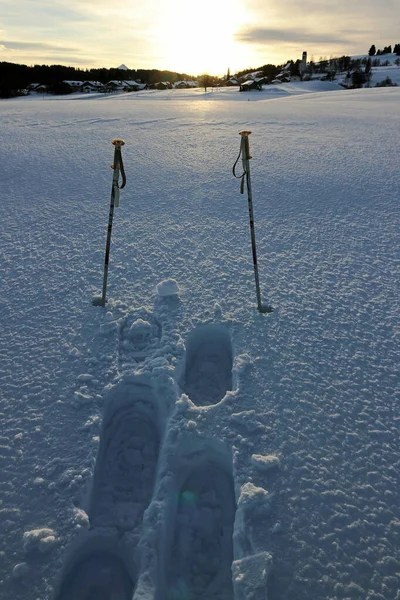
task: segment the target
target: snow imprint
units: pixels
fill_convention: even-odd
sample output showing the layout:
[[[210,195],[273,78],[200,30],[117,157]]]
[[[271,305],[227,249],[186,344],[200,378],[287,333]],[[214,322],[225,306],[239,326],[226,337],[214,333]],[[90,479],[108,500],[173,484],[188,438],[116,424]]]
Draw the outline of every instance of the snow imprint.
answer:
[[[233,354],[229,333],[223,326],[216,324],[200,325],[188,335],[186,359],[184,375],[181,384],[183,390],[197,406],[204,406],[218,403],[233,386],[232,379]]]
[[[98,455],[95,469],[89,509],[90,528],[98,526],[109,526],[124,530],[133,530],[140,528],[144,511],[151,500],[157,464],[159,445],[159,436],[155,422],[155,405],[150,392],[146,387],[138,386],[133,388],[133,397],[130,402],[116,409],[110,405],[103,424]]]
[[[231,565],[233,558],[233,548],[232,539],[235,502],[232,477],[218,466],[208,463],[192,472],[180,490],[173,547],[171,555],[169,593],[168,598],[176,600],[184,598],[230,600],[232,596]]]
[[[133,585],[128,573],[123,564],[117,557],[109,553],[100,551],[92,554],[76,564],[65,577],[59,594],[56,600],[131,600],[132,597]]]
[[[231,454],[221,442],[206,440],[197,443],[187,438],[174,456],[175,474],[169,490],[163,539],[160,548],[160,561],[162,574],[159,575],[157,600],[184,600],[188,598],[195,600],[232,600],[233,596],[231,567],[233,560],[233,531],[236,508]]]
[[[119,361],[119,368],[123,371],[135,366],[138,362],[141,362],[154,353],[160,346],[160,342],[162,331],[161,326],[152,313],[146,309],[143,308],[132,317],[126,317],[120,326]]]

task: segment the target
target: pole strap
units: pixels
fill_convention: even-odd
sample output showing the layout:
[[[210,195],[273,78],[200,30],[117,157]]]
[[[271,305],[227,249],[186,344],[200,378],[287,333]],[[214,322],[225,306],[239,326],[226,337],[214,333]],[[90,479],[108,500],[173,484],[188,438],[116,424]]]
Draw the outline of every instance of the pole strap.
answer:
[[[114,159],[114,164],[110,167],[117,172],[117,175],[114,182],[118,189],[123,189],[126,184],[126,176],[122,156],[121,150],[121,146],[117,145],[115,148]],[[122,180],[121,186],[119,184],[119,174],[121,174]]]
[[[120,189],[124,188],[126,184],[126,176],[123,163],[122,156],[121,147],[124,143],[123,140],[115,140],[112,142],[115,147],[114,154],[114,163],[110,166],[114,171],[113,179],[112,192],[114,196],[115,202],[115,208],[119,207]],[[121,173],[122,181],[121,186],[119,183],[119,177]]]
[[[232,171],[234,177],[239,179],[241,180],[240,187],[240,193],[243,194],[244,192],[244,183],[245,177],[247,174],[247,170],[245,164],[245,162],[242,158],[243,172],[241,175],[237,175],[236,172],[236,168],[239,161],[242,155],[242,153],[244,149],[244,144],[245,140],[243,136],[242,135],[239,154],[233,166]]]

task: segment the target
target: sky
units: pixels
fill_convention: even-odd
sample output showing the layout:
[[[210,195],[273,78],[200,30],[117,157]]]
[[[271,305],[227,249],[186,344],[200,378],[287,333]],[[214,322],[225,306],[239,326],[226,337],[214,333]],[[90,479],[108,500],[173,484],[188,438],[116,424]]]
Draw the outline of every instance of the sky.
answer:
[[[281,64],[290,59],[297,60],[306,49],[309,58],[365,54],[373,42],[377,48],[400,42],[398,31],[400,12],[400,0],[381,0],[378,9],[376,0],[338,0],[334,3],[330,0],[240,0],[202,0],[197,4],[183,0],[121,0],[114,2],[107,0],[0,0],[0,61],[28,64],[65,64],[82,68],[101,67],[118,67],[121,63],[133,69],[163,69],[195,75],[205,72],[215,75],[224,75],[229,68],[231,73],[269,63]]]

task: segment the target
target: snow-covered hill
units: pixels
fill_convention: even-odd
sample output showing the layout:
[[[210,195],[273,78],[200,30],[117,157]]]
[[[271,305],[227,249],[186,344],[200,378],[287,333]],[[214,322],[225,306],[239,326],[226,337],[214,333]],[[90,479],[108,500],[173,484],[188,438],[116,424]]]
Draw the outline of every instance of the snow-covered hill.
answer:
[[[203,90],[150,91],[111,97],[27,98],[1,101],[2,206],[1,379],[1,591],[1,600],[81,600],[96,580],[93,598],[108,590],[134,600],[250,600],[393,599],[400,589],[399,520],[400,487],[398,331],[399,313],[399,193],[398,164],[400,89],[342,90],[335,84],[312,83],[286,84],[247,94],[225,89],[205,94]],[[239,130],[250,129],[251,169],[256,235],[263,301],[275,307],[271,315],[257,313],[246,195],[241,195],[231,170],[239,151]],[[124,137],[123,154],[128,182],[114,215],[107,307],[92,306],[92,297],[101,291],[113,158],[112,138]]]

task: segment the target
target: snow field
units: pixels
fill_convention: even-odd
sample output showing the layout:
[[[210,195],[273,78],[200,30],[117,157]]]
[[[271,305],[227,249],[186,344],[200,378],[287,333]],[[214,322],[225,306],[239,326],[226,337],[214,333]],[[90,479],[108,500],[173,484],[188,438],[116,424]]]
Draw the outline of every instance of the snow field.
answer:
[[[85,577],[85,564],[107,573],[114,567],[123,586],[127,576],[138,600],[153,598],[166,576],[158,563],[175,543],[180,502],[170,505],[202,463],[216,465],[226,482],[233,481],[237,506],[233,535],[234,600],[267,595],[269,600],[340,600],[351,597],[379,600],[396,597],[399,588],[398,517],[399,496],[398,397],[398,171],[399,90],[392,89],[314,93],[263,101],[261,94],[230,103],[227,93],[214,102],[211,95],[149,100],[143,96],[104,100],[5,101],[0,126],[11,143],[2,155],[4,216],[2,325],[1,452],[2,459],[0,556],[2,563],[0,596],[6,600],[50,599],[59,573],[63,582]],[[125,493],[111,492],[109,524],[90,528],[90,483],[106,447],[119,472],[129,472],[125,457],[130,437],[117,416],[135,414],[138,387],[150,390],[143,403],[156,406],[152,418],[145,409],[146,435],[161,434],[153,493],[140,526],[116,518]],[[199,325],[222,325],[230,332],[223,355],[233,357],[232,385],[224,384],[226,395],[215,404],[201,404],[181,389],[186,353]],[[230,170],[239,150],[239,130],[251,129],[252,179],[262,298],[276,308],[272,316],[261,316],[256,313],[246,199],[241,197]],[[113,233],[107,308],[103,311],[90,304],[101,283],[110,186],[111,138],[125,136],[124,159],[132,186],[123,190]],[[24,551],[24,533],[50,529],[56,541],[45,554],[35,545]],[[160,297],[156,285],[171,278],[179,285],[179,295]],[[116,421],[108,420],[107,397],[116,399]],[[104,435],[108,422],[116,424],[117,437]],[[172,515],[172,530],[165,531],[167,513]],[[192,581],[190,569],[183,568],[184,579]],[[124,397],[132,399],[131,409],[124,408]],[[118,451],[118,430],[124,441]],[[199,377],[196,388],[207,389]]]

